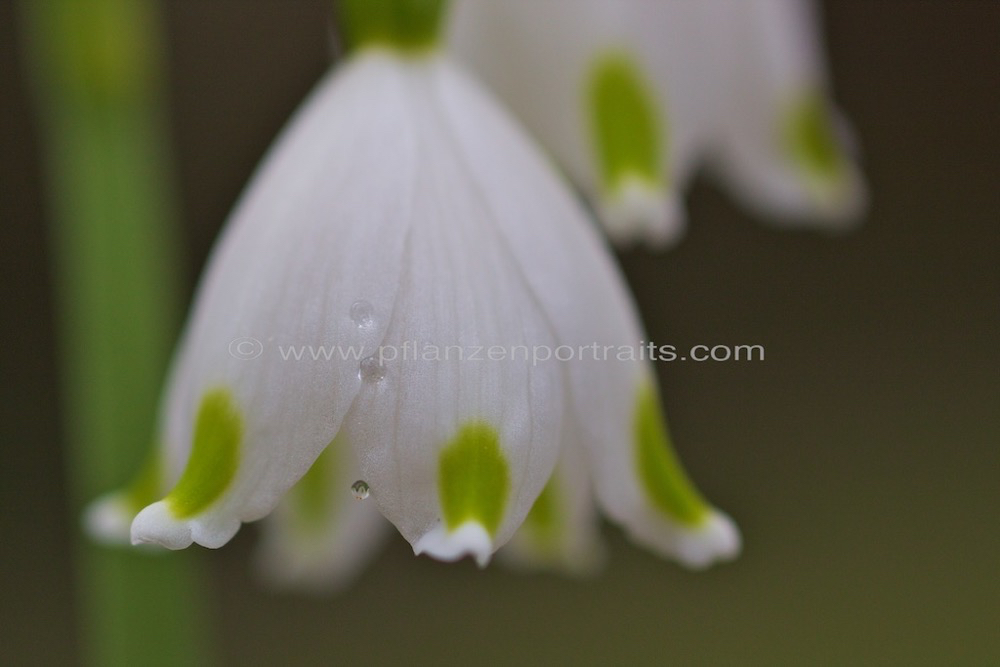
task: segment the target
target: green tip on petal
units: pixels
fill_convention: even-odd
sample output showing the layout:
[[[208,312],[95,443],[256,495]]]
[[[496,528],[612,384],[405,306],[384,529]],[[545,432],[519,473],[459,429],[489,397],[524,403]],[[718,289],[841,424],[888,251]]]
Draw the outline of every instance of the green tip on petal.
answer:
[[[441,453],[439,464],[439,496],[445,523],[450,531],[467,522],[476,522],[482,525],[491,535],[495,535],[504,514],[510,488],[508,464],[500,448],[500,440],[497,431],[487,423],[475,421],[464,425]]]
[[[330,517],[331,501],[334,493],[333,482],[337,477],[336,463],[337,457],[336,449],[346,444],[339,435],[326,447],[307,472],[291,490],[288,497],[299,526],[304,532],[311,532],[322,527]],[[342,492],[347,493],[345,488]]]
[[[664,186],[668,176],[664,171],[662,160],[666,139],[660,120],[662,116],[653,93],[638,64],[627,53],[613,52],[602,55],[593,63],[588,77],[586,102],[594,147],[604,188],[610,196],[631,181],[647,182],[652,189],[659,190]]]
[[[339,19],[347,49],[354,50],[364,47],[381,47],[405,53],[420,53],[435,49],[438,45],[442,20],[448,5],[448,0],[338,0]]]
[[[666,428],[657,393],[652,383],[646,382],[641,386],[637,395],[637,406],[635,414],[634,431],[638,472],[643,488],[655,507],[672,519],[689,526],[698,526],[710,515],[710,508],[687,476],[675,453]]]
[[[829,183],[840,181],[846,172],[847,161],[841,150],[835,131],[832,117],[825,98],[819,91],[811,90],[800,95],[791,106],[785,122],[784,138],[787,151],[791,157],[810,178]]]
[[[523,525],[537,545],[544,547],[556,547],[560,540],[560,500],[558,494],[558,483],[554,476],[549,481],[535,501],[525,520]]]
[[[242,419],[229,391],[217,388],[204,394],[196,419],[191,454],[181,478],[165,500],[172,514],[179,519],[194,516],[213,503],[229,486],[238,468],[240,445],[243,433]]]

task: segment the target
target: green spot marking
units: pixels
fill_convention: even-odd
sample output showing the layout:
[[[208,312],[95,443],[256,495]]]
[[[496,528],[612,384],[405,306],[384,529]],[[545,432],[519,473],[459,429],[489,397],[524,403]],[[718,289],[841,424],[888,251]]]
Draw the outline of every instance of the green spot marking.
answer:
[[[838,181],[845,175],[847,162],[842,152],[834,131],[832,118],[823,95],[819,91],[810,90],[800,96],[791,106],[786,121],[784,135],[786,149],[794,161],[811,177],[828,182]]]
[[[661,114],[650,88],[636,62],[628,54],[613,52],[602,56],[593,64],[587,85],[587,101],[593,142],[601,173],[603,188],[613,194],[628,178],[638,178],[656,188],[662,187],[668,176],[664,171],[661,161],[666,141],[661,130]]]
[[[558,494],[558,483],[554,474],[535,501],[524,522],[524,526],[538,545],[553,548],[558,545],[561,531],[560,516],[560,500]]]
[[[162,467],[159,452],[155,450],[147,459],[131,482],[124,490],[123,497],[127,507],[135,514],[142,510],[146,506],[155,502],[162,497]]]
[[[640,387],[637,398],[634,428],[638,474],[645,491],[655,506],[671,518],[687,525],[697,525],[705,518],[710,509],[683,469],[674,451],[666,427],[656,391],[652,384],[647,382]]]
[[[454,530],[467,521],[475,521],[481,524],[491,535],[495,533],[503,516],[509,493],[509,476],[508,465],[499,446],[499,435],[493,427],[484,422],[476,421],[465,424],[441,453],[439,465],[439,496],[445,521],[449,530]]]
[[[347,48],[354,50],[363,47],[384,47],[403,52],[418,53],[434,50],[438,43],[441,24],[448,2],[444,0],[338,0],[340,22]]]
[[[239,460],[239,450],[243,432],[242,419],[229,392],[224,389],[217,389],[208,392],[204,395],[196,417],[191,454],[181,478],[165,500],[176,518],[186,518],[197,514],[214,502],[227,488],[235,475]]]
[[[289,500],[294,508],[294,513],[304,530],[313,530],[325,524],[329,516],[331,507],[331,498],[334,491],[332,482],[337,476],[334,466],[337,462],[337,453],[335,449],[344,445],[343,438],[337,436],[323,451],[310,468],[289,493]]]

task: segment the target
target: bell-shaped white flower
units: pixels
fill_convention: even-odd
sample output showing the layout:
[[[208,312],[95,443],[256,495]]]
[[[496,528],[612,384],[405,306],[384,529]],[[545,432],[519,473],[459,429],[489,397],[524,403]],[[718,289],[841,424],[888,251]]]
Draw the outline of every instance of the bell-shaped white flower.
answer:
[[[663,0],[655,3],[645,0],[457,0],[450,41],[458,53],[496,90],[591,198],[611,238],[619,243],[644,240],[656,245],[674,242],[684,230],[683,192],[697,167],[713,166],[738,196],[770,218],[799,223],[813,221],[835,227],[856,220],[865,204],[865,188],[849,152],[853,145],[845,123],[831,105],[815,17],[810,0]]]
[[[417,39],[364,0],[351,1],[365,30],[349,34],[358,52],[323,80],[285,130],[254,177],[213,253],[174,364],[163,407],[158,472],[144,491],[161,489],[131,522],[131,541],[178,549],[192,544],[222,547],[244,523],[272,514],[264,562],[292,561],[286,579],[328,581],[355,567],[379,532],[377,516],[342,501],[350,479],[362,480],[378,509],[419,552],[447,561],[470,555],[482,564],[515,534],[550,483],[548,525],[566,554],[579,549],[581,531],[592,530],[587,477],[602,508],[639,540],[692,566],[735,555],[740,539],[732,522],[701,499],[676,461],[664,428],[651,366],[641,358],[642,333],[632,304],[612,259],[575,198],[528,137],[485,90],[424,39]],[[92,525],[106,533],[123,524],[140,493],[106,497],[91,510]],[[428,7],[424,0],[397,0],[392,6]]]

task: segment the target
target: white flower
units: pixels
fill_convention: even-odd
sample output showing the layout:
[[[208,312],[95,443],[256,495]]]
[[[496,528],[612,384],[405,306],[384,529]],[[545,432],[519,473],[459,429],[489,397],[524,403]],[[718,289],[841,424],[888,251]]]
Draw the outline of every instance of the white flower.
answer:
[[[702,500],[674,458],[661,416],[653,370],[639,355],[643,335],[622,279],[579,204],[525,134],[484,90],[442,54],[423,45],[418,49],[364,48],[321,82],[263,161],[213,254],[177,355],[163,406],[158,473],[157,493],[131,522],[131,541],[179,549],[193,543],[220,548],[243,524],[273,513],[265,541],[265,563],[283,562],[286,580],[331,582],[354,567],[379,538],[379,520],[369,502],[351,501],[351,480],[364,480],[377,508],[419,552],[447,561],[471,554],[481,565],[519,529],[547,485],[548,516],[530,520],[520,553],[548,551],[582,563],[594,554],[580,553],[594,529],[590,495],[638,540],[693,567],[736,555],[740,540],[733,522]],[[89,513],[94,533],[112,535],[130,516],[139,494],[126,492],[100,500]],[[633,351],[625,362],[585,354],[585,345]],[[539,360],[536,349],[564,352]]]
[[[846,124],[831,104],[812,3],[807,0],[509,0],[458,0],[451,28],[451,44],[518,115],[592,199],[612,239],[621,242],[644,240],[658,245],[676,241],[684,229],[682,194],[697,168],[707,166],[724,178],[735,194],[771,221],[802,224],[812,222],[836,229],[857,220],[866,204],[865,188],[850,153],[853,146]]]

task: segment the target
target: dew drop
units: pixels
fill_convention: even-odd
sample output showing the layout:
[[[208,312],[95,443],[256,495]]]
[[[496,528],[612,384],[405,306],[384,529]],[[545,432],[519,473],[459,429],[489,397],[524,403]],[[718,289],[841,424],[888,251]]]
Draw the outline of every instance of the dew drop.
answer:
[[[385,367],[379,363],[379,360],[374,356],[370,356],[360,361],[359,372],[360,379],[369,382],[379,382],[385,377],[386,371]]]
[[[358,480],[351,485],[351,490],[357,500],[363,500],[369,497],[370,491],[369,485],[364,480]]]
[[[372,328],[375,324],[374,313],[374,308],[371,303],[365,300],[360,300],[353,303],[350,309],[350,316],[359,328],[368,329]]]

